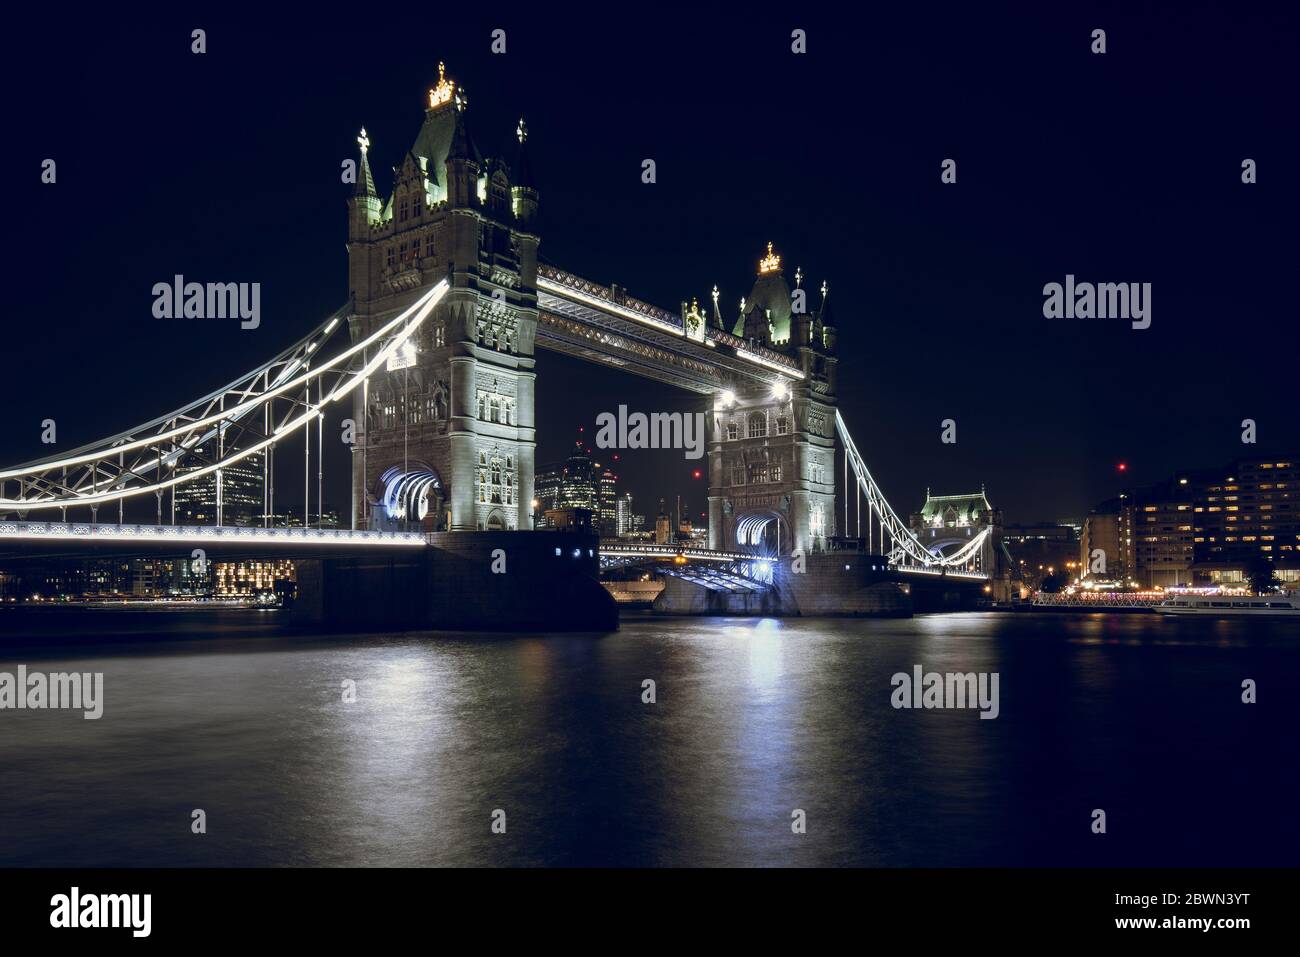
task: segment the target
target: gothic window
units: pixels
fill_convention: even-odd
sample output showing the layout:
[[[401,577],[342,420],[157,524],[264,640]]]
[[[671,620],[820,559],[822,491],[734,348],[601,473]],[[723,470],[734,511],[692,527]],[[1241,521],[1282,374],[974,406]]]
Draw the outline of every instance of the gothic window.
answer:
[[[434,328],[434,347],[443,347],[445,344],[445,324],[439,323]]]
[[[771,482],[782,482],[782,467],[780,463],[776,463],[771,466]]]
[[[417,195],[414,199],[413,204],[413,215],[415,218],[419,218],[422,212],[422,201],[421,197]]]
[[[432,232],[425,237],[425,250],[424,254],[426,258],[434,259],[434,242]]]
[[[390,269],[395,266],[396,260],[395,249],[393,245],[391,244],[387,245],[386,253],[387,265]]]
[[[783,415],[777,417],[776,424],[776,435],[786,435],[789,431],[789,421],[787,417]]]
[[[745,483],[745,469],[742,467],[736,467],[732,469],[732,479],[731,483],[733,486],[744,485]]]
[[[487,421],[487,398],[486,393],[480,392],[478,395],[478,411],[477,416],[479,420]],[[480,454],[480,464],[484,464],[485,458]]]
[[[726,440],[736,440],[739,436],[739,429],[737,423],[733,421],[729,421],[726,425]]]
[[[407,200],[404,198],[400,201],[399,208],[399,222],[404,222],[407,220],[409,211],[409,205]]]
[[[500,460],[493,458],[491,466],[491,504],[502,504],[503,496],[502,487],[503,483],[503,479]]]
[[[767,421],[766,414],[762,412],[753,412],[748,416],[747,425],[747,438],[765,437],[767,434]]]
[[[494,395],[489,398],[489,409],[488,420],[495,423],[501,421],[500,397]]]
[[[513,461],[512,456],[506,456],[506,469],[513,469]]]
[[[400,255],[399,257],[401,262],[406,262],[408,259],[408,248],[407,243],[404,242],[400,244]]]
[[[486,453],[480,452],[479,457],[479,462],[480,466],[486,466],[487,460]]]

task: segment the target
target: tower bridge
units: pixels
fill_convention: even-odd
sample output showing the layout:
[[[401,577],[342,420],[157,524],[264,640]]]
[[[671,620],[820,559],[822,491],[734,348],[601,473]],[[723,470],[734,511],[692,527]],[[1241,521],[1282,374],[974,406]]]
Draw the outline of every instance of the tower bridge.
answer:
[[[993,571],[989,527],[937,547],[898,518],[867,468],[837,408],[836,330],[827,285],[806,289],[802,269],[788,275],[771,243],[738,310],[723,307],[716,286],[706,307],[693,300],[674,311],[636,299],[618,284],[604,285],[539,260],[538,189],[529,167],[527,126],[520,119],[509,151],[487,157],[469,131],[466,96],[440,65],[416,139],[393,168],[393,189],[381,196],[370,166],[371,139],[361,130],[355,186],[348,200],[348,302],[288,349],[218,390],[129,431],[45,459],[0,471],[0,543],[8,549],[60,547],[180,547],[199,534],[223,547],[302,548],[315,557],[343,543],[321,536],[279,541],[268,527],[275,507],[276,457],[302,447],[304,525],[323,498],[322,448],[325,413],[340,409],[352,419],[350,549],[408,550],[417,538],[451,565],[476,561],[473,542],[513,542],[541,582],[580,573],[564,561],[572,543],[510,537],[532,529],[536,440],[536,349],[556,351],[679,387],[692,395],[709,422],[708,553],[687,555],[678,577],[744,578],[743,591],[766,592],[780,587],[754,571],[820,555],[824,586],[849,552],[879,556],[870,573],[986,582]],[[224,476],[237,466],[262,471],[262,530],[229,531],[224,508]],[[176,535],[176,489],[201,482],[215,484],[215,527]],[[503,581],[466,574],[445,581],[500,592]],[[584,560],[580,574],[595,578],[595,542],[573,549]],[[126,521],[126,505],[151,507],[152,520],[136,526]],[[506,603],[527,617],[516,579]],[[429,584],[417,573],[410,588]]]

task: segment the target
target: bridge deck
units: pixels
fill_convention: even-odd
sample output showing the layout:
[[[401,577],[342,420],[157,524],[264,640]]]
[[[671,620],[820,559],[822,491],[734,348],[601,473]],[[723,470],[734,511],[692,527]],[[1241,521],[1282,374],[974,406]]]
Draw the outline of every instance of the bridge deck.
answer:
[[[418,532],[389,532],[334,529],[118,524],[74,522],[39,522],[0,520],[0,556],[55,556],[124,554],[158,556],[173,556],[197,548],[223,555],[231,553],[306,558],[353,552],[404,551],[428,546],[427,536]]]

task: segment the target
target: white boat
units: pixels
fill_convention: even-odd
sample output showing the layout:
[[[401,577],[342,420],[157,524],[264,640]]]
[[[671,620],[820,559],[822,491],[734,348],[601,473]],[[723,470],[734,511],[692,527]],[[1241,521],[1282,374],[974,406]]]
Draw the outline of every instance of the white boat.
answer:
[[[1153,607],[1154,612],[1164,615],[1178,615],[1223,617],[1254,616],[1293,616],[1300,620],[1300,599],[1281,596],[1264,596],[1260,597],[1232,597],[1184,598],[1168,599]]]

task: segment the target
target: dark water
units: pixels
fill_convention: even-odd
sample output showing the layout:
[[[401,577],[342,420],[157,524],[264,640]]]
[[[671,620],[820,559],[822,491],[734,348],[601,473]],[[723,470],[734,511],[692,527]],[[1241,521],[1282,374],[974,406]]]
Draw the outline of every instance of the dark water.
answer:
[[[35,615],[0,611],[0,669],[104,671],[106,712],[97,722],[73,712],[0,711],[0,865],[1225,865],[1300,863],[1296,742],[1300,696],[1300,627],[1293,623],[1174,621],[1145,616],[961,614],[900,621],[707,619],[628,621],[613,635],[487,636],[448,634],[312,638],[281,634],[275,612],[97,612],[48,610]],[[893,710],[890,677],[919,663],[929,670],[999,672],[1000,714],[982,721],[975,710]],[[1258,681],[1259,704],[1241,704],[1242,679]],[[208,834],[189,833],[193,808],[207,811]],[[1090,833],[1092,809],[1107,811],[1107,834]],[[807,834],[791,833],[791,811],[806,811]],[[641,703],[644,678],[657,682],[657,704]],[[506,834],[490,833],[491,813],[506,810]],[[357,682],[357,703],[342,703],[343,679]],[[23,648],[24,634],[44,636],[40,646]]]

